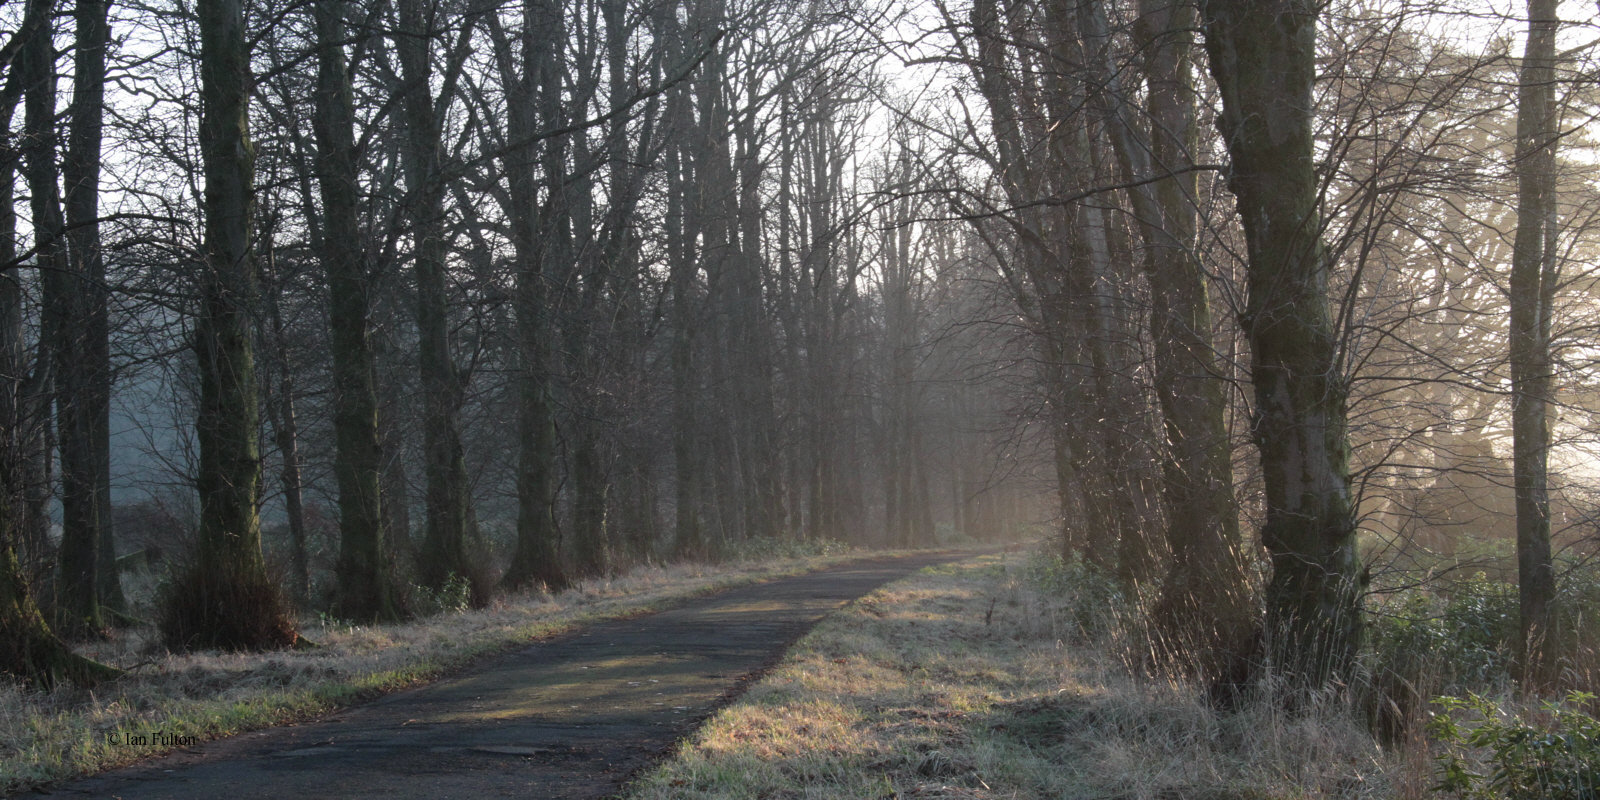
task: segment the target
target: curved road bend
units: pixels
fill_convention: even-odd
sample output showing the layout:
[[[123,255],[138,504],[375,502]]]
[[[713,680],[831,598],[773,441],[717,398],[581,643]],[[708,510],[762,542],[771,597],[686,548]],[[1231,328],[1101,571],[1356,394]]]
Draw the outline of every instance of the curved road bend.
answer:
[[[614,794],[625,780],[663,754],[748,677],[761,671],[826,614],[886,583],[929,565],[954,561],[971,553],[942,552],[862,561],[799,576],[734,589],[660,613],[596,625],[538,643],[477,666],[463,675],[341,711],[316,721],[219,740],[64,785],[32,796],[115,798],[124,800],[294,798],[598,798]]]

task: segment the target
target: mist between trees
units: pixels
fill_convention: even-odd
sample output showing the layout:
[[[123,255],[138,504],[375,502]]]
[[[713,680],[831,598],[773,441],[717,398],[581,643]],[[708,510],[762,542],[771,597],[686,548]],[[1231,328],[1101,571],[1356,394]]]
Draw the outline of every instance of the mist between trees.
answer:
[[[497,592],[562,586],[640,561],[715,557],[789,541],[903,547],[1033,538],[1113,579],[1149,612],[1159,660],[1226,688],[1272,673],[1312,690],[1348,673],[1363,643],[1364,611],[1386,592],[1482,571],[1520,586],[1515,673],[1531,686],[1572,670],[1556,587],[1594,551],[1594,256],[1600,200],[1590,122],[1598,107],[1590,9],[1276,0],[973,0],[957,4],[608,0],[120,3],[29,0],[2,6],[6,149],[0,153],[0,527],[5,669],[44,684],[111,677],[60,643],[120,625],[156,623],[170,648],[292,646],[297,609],[354,620],[402,619],[456,592],[481,605]]]

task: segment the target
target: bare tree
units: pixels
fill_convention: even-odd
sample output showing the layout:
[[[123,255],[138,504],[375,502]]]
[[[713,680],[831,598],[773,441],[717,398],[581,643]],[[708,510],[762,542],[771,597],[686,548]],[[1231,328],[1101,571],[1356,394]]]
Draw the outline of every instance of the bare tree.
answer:
[[[72,369],[74,387],[67,394],[69,404],[77,404],[73,426],[84,428],[84,441],[73,445],[86,451],[75,457],[84,460],[87,471],[79,480],[92,484],[89,501],[95,504],[97,602],[115,617],[127,608],[117,567],[110,499],[110,427],[111,375],[105,265],[101,250],[100,209],[100,177],[107,51],[110,37],[107,0],[79,0],[75,12],[74,86],[67,148],[62,168],[65,187],[65,214],[71,270],[67,316],[73,341],[67,348],[76,363]]]
[[[517,397],[518,455],[517,478],[518,511],[516,548],[504,582],[514,588],[541,581],[553,592],[566,587],[568,580],[557,554],[555,511],[556,430],[552,406],[548,262],[564,253],[562,234],[555,221],[565,212],[560,185],[565,173],[564,142],[549,142],[543,165],[547,171],[549,196],[542,209],[537,197],[539,163],[533,138],[542,125],[554,129],[564,118],[561,94],[563,86],[560,56],[563,29],[561,4],[553,0],[532,0],[524,4],[520,36],[514,41],[501,30],[497,18],[491,18],[502,82],[507,90],[507,138],[516,145],[508,148],[502,164],[507,177],[507,209],[516,257],[515,313],[517,318],[519,375]]]
[[[438,94],[434,95],[434,40],[441,35],[446,10],[431,0],[402,0],[397,4],[398,24],[395,46],[401,68],[404,135],[402,158],[406,183],[406,208],[416,283],[420,384],[425,406],[424,447],[427,522],[417,564],[423,584],[437,590],[452,576],[470,578],[469,550],[472,522],[470,488],[459,426],[465,380],[451,354],[448,311],[444,199],[447,192],[441,143],[441,116],[455,98],[461,59],[475,16],[466,16]]]
[[[1516,543],[1521,621],[1518,654],[1525,682],[1538,686],[1553,677],[1551,630],[1556,585],[1551,555],[1548,482],[1549,418],[1552,397],[1551,322],[1558,272],[1555,242],[1557,229],[1556,164],[1559,113],[1555,100],[1555,50],[1559,0],[1529,0],[1527,44],[1519,75],[1516,136],[1517,222],[1512,257],[1508,296],[1510,307],[1509,355],[1512,378],[1513,476],[1516,498]]]
[[[0,206],[0,258],[11,265],[0,279],[0,396],[0,533],[0,670],[35,681],[46,688],[65,681],[86,686],[117,677],[121,672],[77,655],[53,633],[30,592],[18,553],[28,523],[25,493],[31,440],[27,418],[45,415],[44,391],[27,385],[41,376],[42,362],[29,379],[23,361],[22,300],[16,265],[16,219],[12,204],[17,158],[9,147],[0,157],[0,188],[7,189]],[[0,62],[9,63],[4,87],[0,87],[0,117],[7,132],[16,106],[30,84],[41,78],[39,70],[51,48],[51,2],[30,2],[21,26],[0,49]]]
[[[322,255],[328,283],[334,396],[333,422],[336,442],[335,471],[339,487],[340,525],[340,555],[336,570],[339,583],[334,607],[342,618],[386,621],[400,616],[381,512],[380,488],[382,454],[378,437],[378,406],[373,352],[369,340],[370,277],[363,255],[363,238],[359,236],[357,153],[354,137],[354,100],[344,52],[344,2],[321,2],[314,8],[318,53],[315,129],[318,145],[323,218]]]
[[[1360,643],[1361,566],[1357,558],[1346,424],[1347,388],[1337,362],[1337,343],[1327,301],[1329,261],[1321,239],[1318,179],[1313,167],[1311,114],[1318,6],[1301,0],[1280,0],[1268,3],[1204,0],[1201,7],[1211,71],[1221,93],[1222,113],[1217,124],[1232,160],[1227,182],[1237,201],[1247,247],[1247,300],[1241,322],[1250,343],[1255,403],[1253,425],[1265,490],[1266,518],[1260,535],[1273,567],[1266,594],[1266,631],[1272,668],[1301,688],[1317,689],[1350,669]]]
[[[298,638],[278,587],[268,578],[262,553],[258,510],[261,472],[258,442],[258,398],[252,338],[252,305],[257,299],[257,272],[254,260],[254,152],[249,137],[248,106],[251,74],[242,3],[237,0],[206,0],[197,6],[201,41],[202,114],[200,136],[204,167],[205,255],[198,274],[200,305],[193,337],[201,388],[196,426],[199,455],[197,482],[200,498],[200,523],[196,558],[173,583],[161,627],[171,647],[249,649],[292,645]]]

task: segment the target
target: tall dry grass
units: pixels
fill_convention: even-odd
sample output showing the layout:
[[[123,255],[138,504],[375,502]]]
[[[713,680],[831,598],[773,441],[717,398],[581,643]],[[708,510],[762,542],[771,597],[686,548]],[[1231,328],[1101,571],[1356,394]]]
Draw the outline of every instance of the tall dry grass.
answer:
[[[1084,595],[1049,589],[1028,577],[1028,562],[989,556],[950,568],[930,570],[892,585],[831,617],[797,645],[788,659],[737,703],[719,713],[668,762],[638,781],[633,800],[771,798],[1125,798],[1131,800],[1190,798],[1378,798],[1403,794],[1407,767],[1402,754],[1378,747],[1350,693],[1334,693],[1292,712],[1264,692],[1229,712],[1209,704],[1201,687],[1137,670],[1145,641],[1133,621],[1137,605],[1091,584]]]

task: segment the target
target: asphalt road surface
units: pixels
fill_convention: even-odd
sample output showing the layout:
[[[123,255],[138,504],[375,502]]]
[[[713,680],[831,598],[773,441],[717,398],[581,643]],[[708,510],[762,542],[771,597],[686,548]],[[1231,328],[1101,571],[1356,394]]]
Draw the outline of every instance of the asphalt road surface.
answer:
[[[124,800],[294,798],[599,798],[614,795],[626,780],[664,754],[713,710],[778,659],[788,646],[828,613],[887,582],[967,554],[945,552],[861,561],[809,574],[737,588],[660,613],[596,625],[537,643],[477,666],[462,675],[345,710],[316,721],[251,733],[211,742],[78,781],[33,796],[115,798]]]

